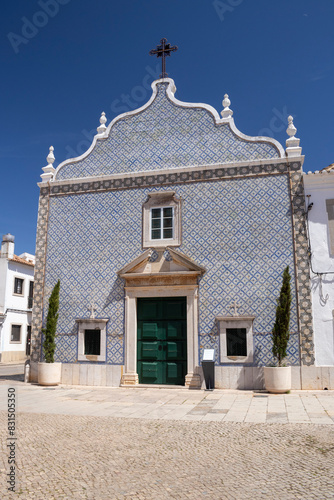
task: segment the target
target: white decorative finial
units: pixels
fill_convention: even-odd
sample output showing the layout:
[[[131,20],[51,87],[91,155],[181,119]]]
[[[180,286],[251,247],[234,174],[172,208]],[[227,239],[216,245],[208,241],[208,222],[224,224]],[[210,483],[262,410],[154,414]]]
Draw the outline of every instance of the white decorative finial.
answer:
[[[286,153],[288,157],[293,157],[302,155],[301,154],[302,149],[303,148],[299,147],[300,139],[296,138],[295,135],[297,131],[297,130],[293,123],[293,118],[290,114],[290,116],[288,116],[288,127],[286,131],[290,138],[286,140]]]
[[[227,93],[224,95],[224,99],[222,102],[224,108],[221,112],[222,119],[223,118],[228,118],[232,117],[233,113],[233,112],[229,107],[231,103],[231,102]]]
[[[52,180],[54,176],[55,169],[53,166],[54,160],[55,162],[55,157],[53,153],[55,147],[51,146],[50,145],[49,152],[49,153],[46,159],[47,159],[48,165],[42,168],[42,169],[44,173],[42,175],[41,173],[42,182],[47,182]]]
[[[229,107],[231,103],[231,102],[227,93],[226,95],[225,93],[224,97],[224,101],[223,99],[222,103],[224,107],[225,108]]]
[[[292,137],[296,135],[297,130],[293,123],[293,118],[290,114],[290,116],[288,116],[288,127],[286,131],[289,136]]]
[[[107,119],[105,115],[105,112],[102,112],[101,115],[99,122],[100,120],[100,126],[98,127],[97,128],[98,133],[101,134],[105,132],[107,127],[106,127],[105,123],[107,122]]]
[[[47,159],[48,164],[53,164],[55,160],[54,153],[53,155],[54,147],[52,146],[50,146],[49,151],[49,153],[46,159]]]

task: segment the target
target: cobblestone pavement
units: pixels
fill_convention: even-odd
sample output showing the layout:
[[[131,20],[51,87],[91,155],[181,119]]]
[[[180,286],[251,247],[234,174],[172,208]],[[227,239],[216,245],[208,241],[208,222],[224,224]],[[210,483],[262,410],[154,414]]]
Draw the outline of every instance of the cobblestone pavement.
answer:
[[[6,445],[2,443],[1,457],[2,481],[1,499],[19,498],[26,499],[87,499],[91,500],[128,499],[281,499],[334,499],[334,435],[331,427],[313,424],[255,424],[222,422],[145,420],[65,415],[30,414],[19,414],[19,424],[17,448],[18,477],[17,494],[8,494],[4,485],[4,475],[6,468]],[[5,428],[5,413],[1,412],[0,427]]]
[[[184,389],[73,387],[44,388],[39,386],[9,381],[0,384],[0,409],[5,411],[7,388],[14,387],[17,395],[17,438],[15,451],[17,464],[16,493],[7,492],[6,476],[8,470],[7,412],[0,411],[1,446],[0,467],[1,474],[0,493],[1,500],[17,498],[41,500],[62,499],[106,500],[119,499],[233,499],[334,499],[334,395],[332,391],[296,392],[285,395],[272,395],[242,391],[191,391]]]

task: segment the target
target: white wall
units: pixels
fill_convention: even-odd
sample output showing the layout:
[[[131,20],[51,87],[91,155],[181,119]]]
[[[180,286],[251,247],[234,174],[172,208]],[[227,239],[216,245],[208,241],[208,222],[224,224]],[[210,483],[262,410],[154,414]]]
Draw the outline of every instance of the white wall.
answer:
[[[1,361],[8,361],[25,357],[27,329],[28,325],[31,324],[31,310],[28,312],[28,301],[30,281],[34,281],[34,267],[9,260],[5,258],[0,258],[0,300],[1,298],[1,291],[4,298],[3,304],[0,303],[6,316],[1,331],[1,342],[0,346],[1,352]],[[12,324],[21,325],[21,338],[19,343],[15,343],[11,342],[11,328]],[[18,295],[14,294],[14,283],[15,277],[23,279],[23,295]]]
[[[315,349],[315,361],[317,366],[323,366],[334,365],[334,323],[333,318],[334,304],[334,255],[330,255],[330,244],[328,226],[328,217],[326,207],[326,199],[334,199],[334,173],[323,172],[323,173],[304,174],[305,195],[311,195],[308,202],[314,204],[309,214],[309,233],[312,253],[311,264],[312,307]],[[331,271],[333,274],[325,274],[321,276],[315,273],[330,273]]]
[[[4,309],[5,305],[5,301],[7,274],[7,259],[3,258],[0,257],[0,314],[2,314],[6,311]]]

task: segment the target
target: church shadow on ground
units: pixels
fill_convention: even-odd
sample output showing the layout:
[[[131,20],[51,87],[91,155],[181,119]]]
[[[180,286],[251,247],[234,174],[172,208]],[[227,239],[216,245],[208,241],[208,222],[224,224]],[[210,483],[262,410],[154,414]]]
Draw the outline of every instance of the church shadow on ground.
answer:
[[[17,381],[24,382],[24,374],[13,374],[9,375],[2,375],[0,376],[0,380],[4,380]]]

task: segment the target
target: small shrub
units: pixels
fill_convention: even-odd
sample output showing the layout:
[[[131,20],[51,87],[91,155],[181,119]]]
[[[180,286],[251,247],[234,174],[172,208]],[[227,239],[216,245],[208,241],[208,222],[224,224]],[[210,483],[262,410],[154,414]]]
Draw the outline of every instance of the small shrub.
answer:
[[[45,329],[42,330],[45,337],[43,344],[43,348],[45,357],[45,361],[48,363],[54,363],[54,355],[56,346],[55,341],[56,332],[58,316],[59,302],[59,296],[60,282],[59,279],[54,287],[49,300],[49,305]]]
[[[289,271],[289,266],[287,266],[283,273],[283,280],[279,298],[277,301],[276,318],[272,333],[273,343],[272,351],[274,356],[278,361],[278,365],[282,367],[282,362],[287,354],[287,346],[289,338],[290,309],[291,305],[291,288],[290,283],[291,277]]]

